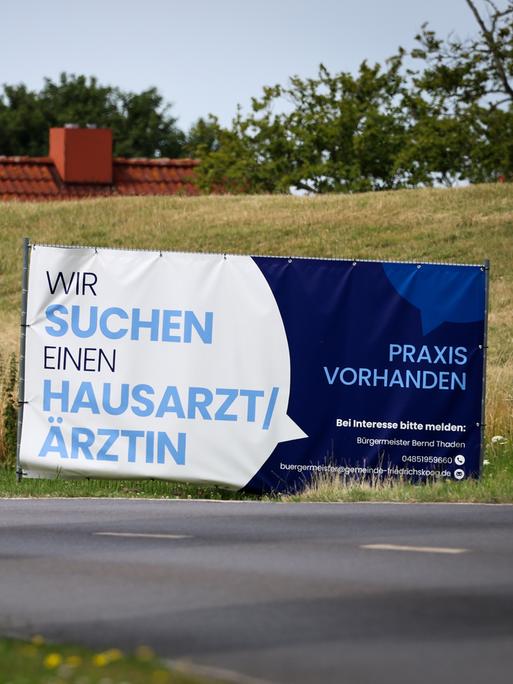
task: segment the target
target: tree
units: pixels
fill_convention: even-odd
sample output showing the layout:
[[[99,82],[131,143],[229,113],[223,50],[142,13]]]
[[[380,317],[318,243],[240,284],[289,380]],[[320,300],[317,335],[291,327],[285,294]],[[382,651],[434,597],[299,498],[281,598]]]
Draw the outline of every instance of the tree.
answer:
[[[372,67],[363,62],[356,77],[344,72],[333,75],[321,64],[317,78],[311,79],[291,78],[287,86],[265,87],[261,98],[252,100],[251,112],[245,117],[239,109],[230,129],[216,128],[219,148],[205,155],[199,170],[200,180],[206,188],[223,187],[230,192],[288,192],[291,188],[312,193],[345,192],[399,187],[403,185],[401,169],[397,168],[396,158],[404,143],[406,125],[400,103],[400,98],[404,84],[400,73],[402,53],[382,68],[379,64]]]
[[[163,105],[163,98],[155,88],[151,88],[138,94],[116,91],[116,102],[118,113],[118,123],[112,125],[115,143],[115,152],[118,156],[133,157],[169,157],[173,158],[183,156],[185,141],[185,134],[176,127],[176,119],[169,115],[170,105]]]
[[[24,85],[11,86],[4,86],[3,97],[0,97],[0,154],[7,155],[41,155],[47,153],[48,132],[44,114],[41,109],[36,93],[28,90]]]
[[[212,115],[206,119],[200,117],[191,127],[186,137],[186,141],[184,149],[186,155],[193,158],[203,156],[219,149],[219,127],[218,120]]]
[[[199,147],[201,183],[207,188],[222,187],[231,192],[287,192],[292,188],[312,193],[361,191],[438,184],[451,185],[462,179],[478,182],[495,180],[502,175],[513,177],[513,85],[513,0],[508,0],[499,7],[493,0],[465,0],[477,23],[478,30],[474,38],[464,41],[452,36],[445,40],[439,39],[426,23],[417,37],[418,47],[410,54],[417,60],[418,68],[404,69],[402,49],[382,67],[362,64],[356,77],[346,73],[331,74],[321,65],[317,79],[291,78],[288,85],[265,88],[261,97],[253,99],[250,112],[245,116],[240,108],[229,129],[224,129],[214,120],[216,148]]]
[[[181,156],[185,140],[184,134],[176,127],[176,119],[169,114],[170,105],[166,105],[157,89],[150,88],[140,93],[125,92],[118,88],[99,84],[96,78],[63,73],[57,82],[46,78],[41,92],[28,91],[24,85],[12,86],[4,85],[3,93],[0,97],[0,154],[16,155],[23,154],[43,156],[48,152],[48,129],[53,126],[60,126],[69,123],[85,126],[89,124],[112,128],[114,140],[114,155],[119,156],[138,157]]]
[[[419,46],[411,55],[422,63],[421,69],[412,72],[412,84],[409,94],[409,102],[412,119],[412,134],[409,147],[403,154],[403,160],[415,158],[420,162],[417,178],[424,181],[434,172],[447,182],[460,177],[479,182],[494,180],[500,175],[513,176],[513,156],[508,136],[513,127],[513,1],[509,0],[500,7],[492,0],[484,0],[479,7],[474,0],[465,0],[479,27],[476,36],[464,41],[452,36],[445,40],[439,39],[426,23],[417,38]]]

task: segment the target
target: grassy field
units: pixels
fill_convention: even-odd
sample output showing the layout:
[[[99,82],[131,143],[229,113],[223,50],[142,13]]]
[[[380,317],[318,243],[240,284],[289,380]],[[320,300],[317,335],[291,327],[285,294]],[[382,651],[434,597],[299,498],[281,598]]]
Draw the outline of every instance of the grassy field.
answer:
[[[510,442],[502,447],[507,464],[512,459],[511,442],[513,434],[513,233],[513,189],[508,183],[447,190],[424,190],[318,197],[264,196],[230,197],[101,199],[78,202],[38,204],[6,203],[0,205],[0,232],[2,248],[0,260],[0,321],[2,332],[0,351],[4,356],[17,349],[18,341],[22,236],[29,236],[33,242],[172,250],[331,257],[437,261],[473,263],[491,259],[491,277],[487,403],[487,442],[494,435],[504,435]],[[463,495],[464,488],[458,483],[450,485]],[[496,458],[495,451],[489,450],[490,458]],[[513,501],[513,488],[511,484],[509,498]],[[385,499],[393,494],[381,492]]]

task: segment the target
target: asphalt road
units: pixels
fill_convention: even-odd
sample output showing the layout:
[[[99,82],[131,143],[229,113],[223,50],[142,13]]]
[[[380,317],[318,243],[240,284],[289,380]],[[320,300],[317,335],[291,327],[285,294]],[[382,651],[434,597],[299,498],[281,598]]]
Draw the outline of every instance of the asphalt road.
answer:
[[[162,656],[232,671],[269,682],[289,683],[386,684],[510,684],[513,680],[513,506],[337,504],[331,505],[119,500],[0,500],[0,632],[20,635],[43,634],[49,639],[128,649],[147,643]]]

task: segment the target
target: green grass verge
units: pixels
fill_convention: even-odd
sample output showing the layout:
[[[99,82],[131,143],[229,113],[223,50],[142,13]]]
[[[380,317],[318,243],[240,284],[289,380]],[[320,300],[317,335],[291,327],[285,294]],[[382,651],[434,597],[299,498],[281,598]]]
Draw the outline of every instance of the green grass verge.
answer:
[[[140,646],[133,655],[125,655],[117,649],[111,649],[104,651],[94,651],[81,647],[46,644],[42,637],[36,636],[29,642],[13,639],[0,639],[0,683],[5,684],[206,684],[209,680],[170,670],[155,657],[150,648]]]
[[[13,469],[0,468],[0,497],[93,497],[116,498],[147,498],[170,499],[203,499],[212,500],[251,499],[256,497],[247,495],[213,486],[205,486],[156,480],[110,480],[88,479],[81,480],[47,479],[36,479],[26,478],[18,483]]]
[[[478,479],[470,479],[459,482],[447,480],[417,484],[395,479],[360,480],[356,478],[342,478],[335,476],[324,476],[314,477],[311,483],[301,493],[289,495],[259,497],[214,487],[156,481],[70,480],[58,480],[26,479],[17,484],[13,470],[0,469],[0,497],[14,498],[19,497],[89,497],[167,499],[242,500],[260,500],[280,502],[348,502],[384,501],[417,503],[434,502],[513,503],[513,444],[510,439],[487,444],[482,476]]]

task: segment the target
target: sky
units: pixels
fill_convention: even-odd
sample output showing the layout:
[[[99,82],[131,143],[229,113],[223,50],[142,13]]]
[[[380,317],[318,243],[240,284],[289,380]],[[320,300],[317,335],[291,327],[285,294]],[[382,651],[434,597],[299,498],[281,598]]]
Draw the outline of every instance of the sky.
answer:
[[[214,113],[224,126],[229,124],[239,103],[247,111],[252,97],[260,96],[263,86],[287,82],[289,76],[314,77],[321,62],[333,72],[346,71],[355,72],[362,61],[381,62],[396,52],[399,45],[412,49],[414,37],[425,20],[443,37],[453,32],[462,38],[475,34],[475,23],[464,0],[88,0],[82,3],[75,0],[0,0],[0,84],[25,83],[29,88],[39,90],[45,77],[57,80],[61,72],[95,75],[101,83],[136,92],[155,85],[169,104],[180,128],[187,130],[199,117]]]

